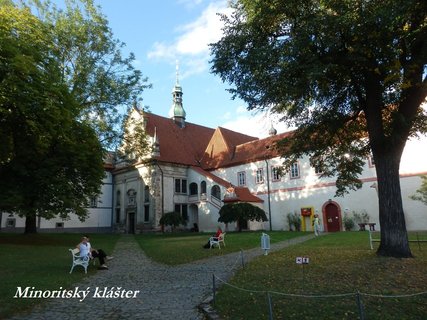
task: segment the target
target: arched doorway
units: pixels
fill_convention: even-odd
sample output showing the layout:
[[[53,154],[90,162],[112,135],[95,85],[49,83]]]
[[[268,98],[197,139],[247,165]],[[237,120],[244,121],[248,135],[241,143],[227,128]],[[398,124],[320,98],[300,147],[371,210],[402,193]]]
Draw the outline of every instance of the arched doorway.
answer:
[[[330,232],[337,232],[341,230],[341,210],[339,206],[336,202],[332,201],[327,201],[329,202],[325,203],[322,209],[324,221],[323,222],[324,228],[325,226],[325,231]]]

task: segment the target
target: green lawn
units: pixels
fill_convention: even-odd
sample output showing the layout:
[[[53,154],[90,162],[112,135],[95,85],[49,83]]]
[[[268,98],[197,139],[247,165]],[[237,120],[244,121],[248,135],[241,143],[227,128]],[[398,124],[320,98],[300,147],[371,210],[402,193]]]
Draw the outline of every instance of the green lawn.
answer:
[[[215,307],[224,319],[267,319],[269,315],[266,291],[270,291],[274,319],[358,319],[359,315],[355,295],[338,297],[318,298],[286,296],[282,293],[301,295],[337,295],[357,292],[386,295],[412,294],[427,291],[427,243],[410,243],[415,259],[401,259],[376,257],[375,250],[379,243],[374,243],[374,250],[370,250],[367,232],[341,232],[314,239],[299,245],[260,257],[238,272],[230,283],[242,290],[226,285],[222,286],[216,296]],[[381,298],[362,295],[362,302],[364,306],[366,319],[427,319],[427,294],[405,298]],[[309,265],[297,265],[295,259],[300,256],[310,257]],[[419,234],[420,239],[427,239],[427,233]],[[416,234],[410,234],[411,239],[417,239]],[[375,234],[376,239],[380,236]]]
[[[88,276],[96,272],[96,268],[91,265],[88,269],[88,273],[86,276],[82,267],[76,267],[71,275],[69,273],[71,262],[71,256],[68,250],[70,248],[74,248],[80,240],[81,234],[38,234],[34,235],[12,234],[0,234],[0,319],[11,316],[14,313],[32,308],[36,304],[42,303],[42,299],[13,299],[18,286],[25,287],[30,286],[41,290],[52,289],[56,290],[60,287],[66,288]],[[96,248],[102,248],[108,253],[112,251],[119,235],[92,234],[91,237],[91,244]]]
[[[212,249],[204,249],[202,245],[206,244],[211,234],[209,233],[176,233],[154,234],[145,234],[137,235],[136,239],[146,254],[155,261],[171,265],[176,265],[211,257],[217,255],[222,255],[238,251],[256,247],[260,247],[261,231],[255,231],[251,232],[230,232],[226,233],[225,238],[226,247],[221,246],[220,250],[216,248]],[[308,234],[304,232],[288,232],[275,231],[267,233],[270,235],[271,243],[275,243],[281,241]]]

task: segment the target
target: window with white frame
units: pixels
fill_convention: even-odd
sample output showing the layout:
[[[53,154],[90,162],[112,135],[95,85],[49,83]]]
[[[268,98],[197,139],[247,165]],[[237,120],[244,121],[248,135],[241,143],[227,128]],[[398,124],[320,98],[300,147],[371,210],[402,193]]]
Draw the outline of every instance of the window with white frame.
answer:
[[[272,174],[271,172],[272,177],[272,181],[279,181],[281,180],[281,176],[280,169],[279,167],[272,167]]]
[[[300,171],[298,162],[296,162],[292,164],[290,168],[290,175],[291,179],[295,179],[300,177]]]
[[[264,181],[264,172],[263,168],[258,168],[256,171],[256,175],[255,179],[257,184],[262,184]]]
[[[238,186],[246,186],[246,173],[244,172],[238,172]]]

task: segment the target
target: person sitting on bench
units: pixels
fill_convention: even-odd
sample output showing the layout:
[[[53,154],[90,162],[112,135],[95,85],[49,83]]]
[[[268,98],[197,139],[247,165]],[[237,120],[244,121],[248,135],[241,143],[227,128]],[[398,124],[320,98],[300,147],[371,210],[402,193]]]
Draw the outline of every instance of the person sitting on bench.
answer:
[[[220,229],[219,225],[216,233],[213,237],[217,238],[223,233],[221,227]],[[210,238],[207,243],[202,247],[204,248],[210,248]]]

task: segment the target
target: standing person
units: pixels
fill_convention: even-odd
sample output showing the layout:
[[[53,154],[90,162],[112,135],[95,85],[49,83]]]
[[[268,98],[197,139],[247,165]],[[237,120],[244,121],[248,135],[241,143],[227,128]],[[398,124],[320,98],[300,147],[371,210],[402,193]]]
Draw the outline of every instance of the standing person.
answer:
[[[315,213],[313,222],[314,232],[315,236],[319,236],[320,228],[320,221],[317,213],[316,215]]]

